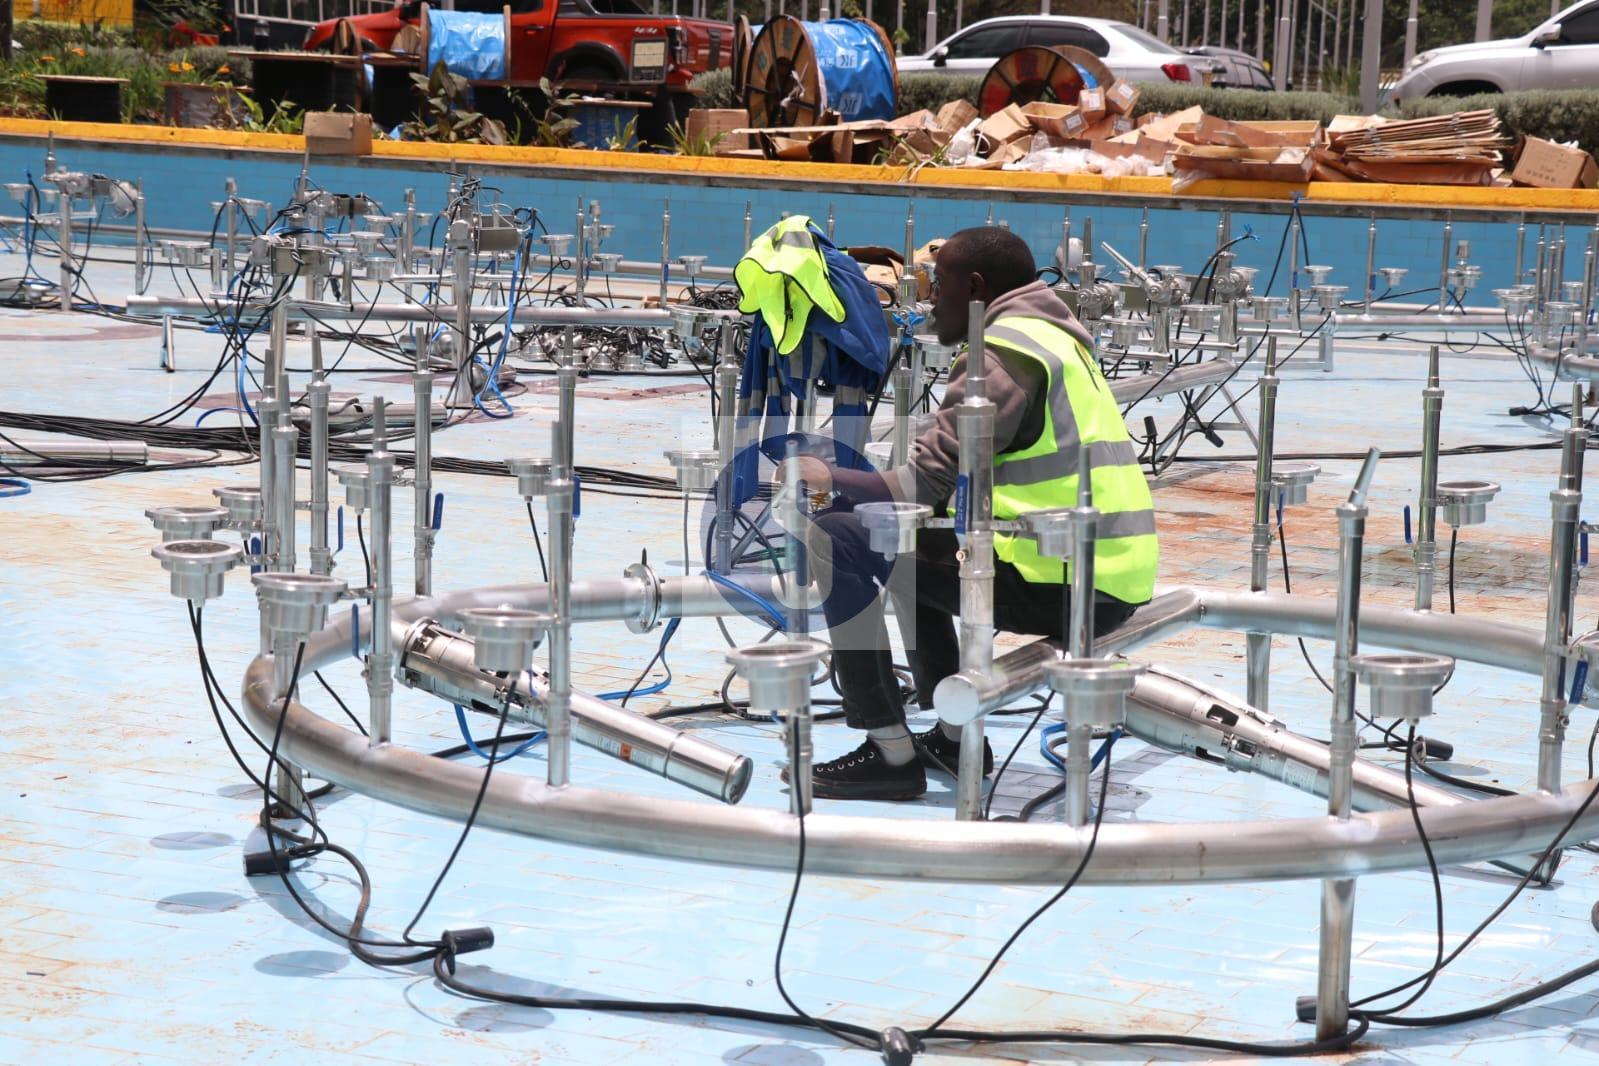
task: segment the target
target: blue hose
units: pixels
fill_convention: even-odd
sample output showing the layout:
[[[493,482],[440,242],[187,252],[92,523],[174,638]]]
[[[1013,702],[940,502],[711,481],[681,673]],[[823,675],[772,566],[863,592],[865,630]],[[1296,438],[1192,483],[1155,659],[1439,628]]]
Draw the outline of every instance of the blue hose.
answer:
[[[786,623],[784,612],[765,598],[751,590],[714,571],[706,570],[706,575],[716,584],[723,588],[740,594],[754,603],[768,615],[774,628],[782,629]]]
[[[466,720],[464,708],[457,703],[454,708],[461,735],[466,746],[474,754],[492,763],[504,762],[524,754],[532,747],[546,738],[546,733],[542,731],[538,732],[509,753],[499,756],[492,756],[479,747],[471,734]]]

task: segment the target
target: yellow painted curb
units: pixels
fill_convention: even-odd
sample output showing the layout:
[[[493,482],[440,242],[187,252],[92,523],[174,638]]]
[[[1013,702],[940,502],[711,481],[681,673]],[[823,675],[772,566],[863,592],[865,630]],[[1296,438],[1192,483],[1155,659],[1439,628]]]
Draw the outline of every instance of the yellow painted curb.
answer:
[[[1174,195],[1171,179],[1163,177],[1107,177],[1011,171],[805,163],[717,157],[694,157],[568,149],[417,142],[377,141],[372,148],[374,158],[603,171],[642,180],[664,174],[866,185],[987,190],[1000,194],[1015,192],[1118,195],[1137,197],[1206,198],[1283,202],[1298,193],[1309,203],[1445,208],[1583,212],[1599,213],[1599,191],[1313,182],[1306,185],[1239,181],[1201,181]],[[155,126],[64,122],[0,117],[0,135],[39,138],[51,133],[63,139],[136,144],[302,153],[303,136]]]

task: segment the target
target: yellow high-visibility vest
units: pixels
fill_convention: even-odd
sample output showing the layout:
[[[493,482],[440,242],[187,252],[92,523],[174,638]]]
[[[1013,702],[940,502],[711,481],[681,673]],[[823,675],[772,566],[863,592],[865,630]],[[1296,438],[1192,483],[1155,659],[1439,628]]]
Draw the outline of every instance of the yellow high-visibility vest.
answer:
[[[1125,602],[1138,605],[1152,598],[1159,557],[1152,498],[1120,409],[1095,360],[1078,339],[1044,318],[1002,316],[985,330],[985,342],[1035,361],[1047,371],[1048,381],[1044,423],[1038,439],[995,456],[992,515],[997,519],[1015,519],[1030,511],[1075,506],[1078,493],[1080,449],[1088,449],[1093,504],[1099,511],[1094,571],[1095,589]],[[1031,583],[1060,583],[1070,578],[1066,560],[1040,555],[1033,539],[1022,535],[995,534],[995,556],[1013,566]]]

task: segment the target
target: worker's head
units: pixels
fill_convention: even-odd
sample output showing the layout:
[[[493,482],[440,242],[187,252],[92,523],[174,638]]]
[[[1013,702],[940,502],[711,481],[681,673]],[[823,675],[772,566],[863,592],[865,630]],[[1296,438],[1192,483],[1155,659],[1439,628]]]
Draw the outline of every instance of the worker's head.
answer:
[[[1031,251],[1022,239],[1001,227],[985,226],[958,231],[943,246],[936,256],[933,280],[933,325],[940,343],[953,344],[965,338],[969,328],[969,301],[980,300],[987,303],[1036,279],[1036,267]]]

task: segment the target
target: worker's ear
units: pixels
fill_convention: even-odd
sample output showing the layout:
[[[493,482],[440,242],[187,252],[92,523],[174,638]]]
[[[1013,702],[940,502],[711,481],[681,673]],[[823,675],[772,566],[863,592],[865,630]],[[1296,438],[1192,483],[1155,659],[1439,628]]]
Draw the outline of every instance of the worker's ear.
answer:
[[[969,294],[969,300],[975,300],[987,303],[988,299],[986,280],[979,272],[970,272],[968,284]]]

